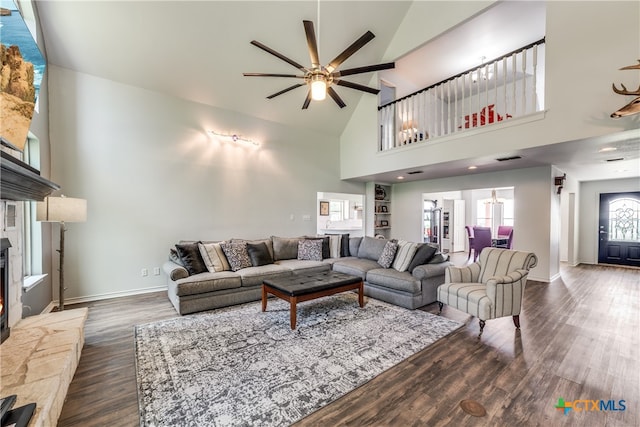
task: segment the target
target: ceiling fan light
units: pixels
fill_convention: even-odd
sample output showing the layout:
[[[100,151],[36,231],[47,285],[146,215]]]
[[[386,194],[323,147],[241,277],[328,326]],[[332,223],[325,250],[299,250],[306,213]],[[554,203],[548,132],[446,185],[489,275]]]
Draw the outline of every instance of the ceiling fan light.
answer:
[[[313,100],[317,101],[321,101],[326,98],[327,90],[327,85],[322,75],[313,76],[311,83],[311,96]]]

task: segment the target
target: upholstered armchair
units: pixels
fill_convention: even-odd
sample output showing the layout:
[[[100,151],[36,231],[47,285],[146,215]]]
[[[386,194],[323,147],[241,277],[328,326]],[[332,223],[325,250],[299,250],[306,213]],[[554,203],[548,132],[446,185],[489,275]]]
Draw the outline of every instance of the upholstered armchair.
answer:
[[[534,253],[496,248],[484,248],[480,254],[478,262],[462,267],[448,266],[445,271],[445,283],[439,286],[437,290],[437,298],[441,312],[444,304],[465,312],[479,319],[480,329],[479,338],[482,334],[486,320],[508,316],[512,316],[515,327],[520,328],[519,316],[527,278],[530,269],[537,265],[537,257]]]

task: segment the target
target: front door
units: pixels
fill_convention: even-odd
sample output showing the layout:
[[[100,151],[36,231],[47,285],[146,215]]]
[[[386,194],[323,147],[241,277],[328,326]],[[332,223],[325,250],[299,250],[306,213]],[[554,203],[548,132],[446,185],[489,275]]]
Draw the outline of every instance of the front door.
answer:
[[[640,266],[640,192],[628,192],[626,193],[608,193],[600,195],[599,245],[598,263],[615,264],[633,266]]]

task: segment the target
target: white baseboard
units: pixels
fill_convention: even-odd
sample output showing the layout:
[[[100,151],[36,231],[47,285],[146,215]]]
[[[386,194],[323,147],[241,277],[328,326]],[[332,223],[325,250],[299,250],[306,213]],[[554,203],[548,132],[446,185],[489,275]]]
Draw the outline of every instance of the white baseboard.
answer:
[[[113,292],[101,294],[65,299],[65,306],[68,304],[72,304],[83,303],[108,299],[156,292],[167,291],[167,286],[157,286],[157,287],[138,289],[117,292]],[[43,313],[49,313],[53,308],[58,306],[59,301],[52,301],[43,311]]]

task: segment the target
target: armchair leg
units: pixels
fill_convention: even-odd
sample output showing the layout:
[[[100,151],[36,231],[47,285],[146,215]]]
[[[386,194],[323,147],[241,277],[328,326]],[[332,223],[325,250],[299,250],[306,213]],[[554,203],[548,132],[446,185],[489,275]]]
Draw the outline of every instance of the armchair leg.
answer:
[[[480,331],[478,337],[479,338],[481,338],[485,324],[485,321],[479,319]]]
[[[513,322],[516,328],[519,329],[520,329],[519,315],[514,315],[513,318]]]
[[[442,312],[443,306],[444,304],[442,302],[438,302],[439,307],[439,311],[438,314],[441,314]]]

